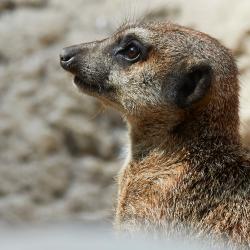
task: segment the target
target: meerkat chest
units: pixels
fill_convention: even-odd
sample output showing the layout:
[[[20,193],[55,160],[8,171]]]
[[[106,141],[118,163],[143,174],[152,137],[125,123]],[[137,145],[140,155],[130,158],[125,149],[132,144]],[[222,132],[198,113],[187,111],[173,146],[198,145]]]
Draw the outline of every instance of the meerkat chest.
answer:
[[[185,163],[179,163],[165,164],[162,162],[153,161],[151,162],[142,162],[139,164],[130,164],[123,169],[119,177],[119,187],[117,211],[116,210],[117,222],[120,224],[124,222],[132,221],[136,222],[141,220],[154,221],[166,220],[169,216],[170,208],[172,202],[169,202],[169,198],[172,197],[172,194],[186,168]]]
[[[185,162],[175,162],[171,164],[167,164],[161,160],[154,160],[152,165],[147,162],[143,162],[140,164],[130,164],[124,169],[120,175],[118,202],[116,214],[116,222],[121,229],[129,230],[140,230],[146,228],[150,225],[152,227],[161,225],[164,230],[171,225],[170,230],[181,223],[188,225],[192,228],[200,229],[204,228],[208,231],[239,235],[239,227],[246,227],[249,231],[249,220],[246,220],[249,209],[249,176],[245,173],[239,172],[233,166],[231,170],[227,170],[229,174],[219,175],[216,171],[216,174],[211,174],[204,170],[195,170]],[[226,228],[229,223],[231,225],[231,229]],[[214,166],[210,164],[209,166],[210,170]],[[248,234],[243,237],[249,237]],[[237,193],[235,187],[237,187]]]

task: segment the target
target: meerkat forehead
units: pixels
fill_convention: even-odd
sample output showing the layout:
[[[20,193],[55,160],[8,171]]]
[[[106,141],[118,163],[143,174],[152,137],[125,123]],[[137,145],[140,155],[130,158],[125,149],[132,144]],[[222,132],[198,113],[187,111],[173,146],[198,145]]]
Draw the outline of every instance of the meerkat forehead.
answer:
[[[131,34],[135,34],[138,38],[145,39],[145,40],[152,37],[153,35],[157,35],[159,36],[164,35],[165,32],[170,31],[176,31],[181,29],[181,26],[168,22],[164,23],[150,22],[148,23],[147,22],[143,23],[123,24],[120,28],[119,27],[115,34],[125,36]]]
[[[147,23],[141,23],[127,24],[120,27],[114,35],[111,40],[119,41],[126,36],[130,36],[143,42],[155,48],[160,47],[161,53],[166,52],[176,52],[181,53],[194,54],[197,50],[199,56],[206,55],[210,55],[213,50],[221,50],[221,48],[218,48],[218,44],[215,44],[215,40],[207,35],[189,28],[168,22],[164,23],[153,22]],[[210,53],[206,53],[205,50],[209,50]],[[198,47],[202,47],[201,49]]]
[[[141,27],[131,27],[129,28],[128,28],[121,33],[123,34],[121,35],[126,36],[130,34],[134,34],[140,39],[143,41],[144,40],[146,40],[150,38],[152,34],[152,31],[147,28]]]

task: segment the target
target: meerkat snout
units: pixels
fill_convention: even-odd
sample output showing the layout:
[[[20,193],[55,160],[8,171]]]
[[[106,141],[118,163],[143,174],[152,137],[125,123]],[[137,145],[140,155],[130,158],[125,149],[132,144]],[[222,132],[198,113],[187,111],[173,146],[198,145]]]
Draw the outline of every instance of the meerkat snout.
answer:
[[[103,95],[111,99],[112,95],[108,96],[109,92],[111,93],[112,88],[110,85],[106,85],[109,71],[108,72],[109,65],[103,59],[104,57],[100,48],[99,47],[101,43],[93,42],[94,43],[89,43],[70,46],[63,49],[60,55],[60,63],[63,68],[68,71],[74,75],[74,82],[77,87],[81,90],[91,95],[98,95],[99,97]]]

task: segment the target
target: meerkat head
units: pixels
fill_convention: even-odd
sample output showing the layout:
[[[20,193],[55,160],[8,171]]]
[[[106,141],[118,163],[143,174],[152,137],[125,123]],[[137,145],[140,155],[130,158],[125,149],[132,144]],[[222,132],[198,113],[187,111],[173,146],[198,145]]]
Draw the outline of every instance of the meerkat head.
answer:
[[[62,67],[74,75],[74,83],[83,92],[96,97],[122,112],[127,118],[134,120],[161,119],[169,123],[169,127],[173,127],[195,110],[207,110],[219,116],[223,114],[233,101],[237,107],[238,90],[237,79],[237,69],[230,53],[216,40],[202,33],[180,26],[169,23],[146,23],[140,24],[128,25],[119,29],[115,34],[108,38],[100,41],[91,42],[65,48],[60,55],[60,62]],[[234,114],[238,112],[231,110]]]

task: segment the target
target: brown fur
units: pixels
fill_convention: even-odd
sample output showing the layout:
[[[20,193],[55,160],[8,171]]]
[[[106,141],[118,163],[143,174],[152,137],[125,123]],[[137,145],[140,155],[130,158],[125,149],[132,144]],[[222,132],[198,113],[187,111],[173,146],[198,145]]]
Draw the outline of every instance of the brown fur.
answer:
[[[239,243],[246,247],[250,245],[250,163],[242,149],[239,135],[238,96],[239,89],[237,68],[231,53],[216,40],[200,32],[170,23],[147,23],[123,27],[110,38],[93,44],[80,45],[88,49],[94,60],[102,60],[102,65],[109,65],[107,85],[115,87],[116,91],[106,93],[87,90],[82,84],[80,88],[85,92],[99,98],[105,103],[114,107],[124,114],[128,122],[131,141],[131,151],[128,163],[121,171],[119,177],[119,190],[116,214],[116,224],[118,228],[128,230],[171,230],[176,231],[181,225],[186,226],[198,234],[207,233],[230,242]],[[160,90],[163,83],[163,78],[175,71],[182,72],[204,61],[209,64],[213,71],[212,83],[205,96],[187,108],[182,108],[162,99]],[[146,40],[153,47],[146,60],[133,64],[125,69],[117,66],[104,52],[106,47],[129,32],[136,33],[142,40]],[[88,68],[92,68],[90,72],[84,71],[84,76],[92,80],[99,71],[95,66],[89,66],[89,61]],[[83,72],[82,68],[72,72],[77,75]]]

